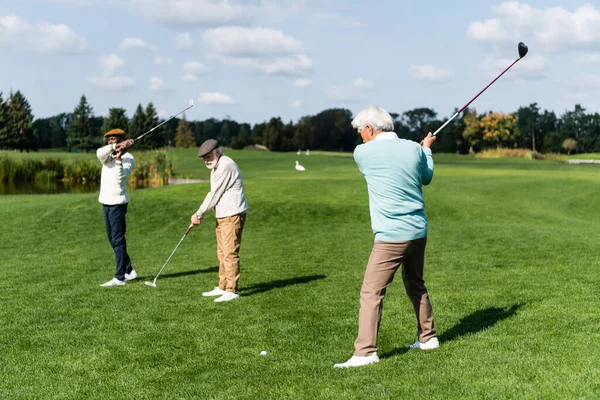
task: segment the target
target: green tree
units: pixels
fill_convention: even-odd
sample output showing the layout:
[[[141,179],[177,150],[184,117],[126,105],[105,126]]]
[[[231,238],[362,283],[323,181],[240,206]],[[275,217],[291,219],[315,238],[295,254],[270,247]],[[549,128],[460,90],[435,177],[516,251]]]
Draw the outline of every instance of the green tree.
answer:
[[[128,136],[131,138],[137,138],[145,132],[145,128],[146,116],[141,104],[138,105],[129,125],[129,132]],[[135,146],[141,148],[143,143],[143,139],[141,144]]]
[[[477,113],[475,109],[469,109],[467,108],[464,112],[463,120],[465,124],[465,129],[463,133],[463,136],[469,146],[469,152],[472,153],[474,152],[483,139],[483,134],[479,119]]]
[[[281,146],[282,136],[283,123],[279,117],[275,118],[271,118],[269,122],[266,125],[263,137],[263,142],[262,144],[272,151],[279,151]]]
[[[85,151],[87,152],[93,148],[94,139],[93,136],[92,120],[93,112],[92,108],[88,103],[85,95],[81,95],[79,104],[75,107],[70,125],[67,132],[67,147],[72,150],[75,149]]]
[[[8,106],[6,102],[5,103],[2,96],[2,92],[0,92],[0,149],[10,148],[10,138],[8,132]]]
[[[17,91],[9,96],[8,103],[8,124],[9,136],[13,144],[13,148],[17,148],[21,151],[25,150],[27,151],[38,148],[36,135],[33,126],[33,115],[29,103],[21,92]]]
[[[190,126],[184,118],[179,121],[175,138],[175,144],[177,148],[189,148],[195,146],[195,140]]]
[[[539,118],[539,108],[537,103],[533,103],[526,107],[520,107],[516,112],[518,128],[521,133],[519,147],[531,148],[534,152],[541,148],[541,140],[539,132],[539,128],[536,124]]]
[[[113,129],[118,128],[124,130],[128,135],[129,127],[129,120],[126,114],[126,110],[122,108],[109,108],[109,115],[104,119],[102,128],[102,132],[105,133]]]
[[[143,138],[143,148],[154,149],[160,148],[166,145],[165,135],[165,130],[164,125],[161,125]],[[159,125],[159,120],[157,111],[152,102],[151,102],[146,106],[145,113],[145,132],[151,130]]]

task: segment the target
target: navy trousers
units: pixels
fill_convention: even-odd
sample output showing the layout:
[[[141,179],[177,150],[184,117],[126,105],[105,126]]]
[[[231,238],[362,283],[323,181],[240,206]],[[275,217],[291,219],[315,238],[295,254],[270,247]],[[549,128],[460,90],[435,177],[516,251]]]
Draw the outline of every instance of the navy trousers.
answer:
[[[115,254],[116,266],[115,279],[124,280],[124,274],[132,271],[131,261],[127,252],[125,235],[126,231],[126,222],[127,204],[123,204],[119,205],[103,205],[105,225],[108,238]]]

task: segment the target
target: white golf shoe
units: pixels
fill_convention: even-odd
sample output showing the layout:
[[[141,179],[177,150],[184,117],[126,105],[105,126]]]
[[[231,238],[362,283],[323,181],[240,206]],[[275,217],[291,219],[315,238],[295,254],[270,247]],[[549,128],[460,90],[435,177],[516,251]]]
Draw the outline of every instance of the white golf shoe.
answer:
[[[412,349],[428,350],[437,349],[439,346],[439,341],[437,337],[433,337],[424,343],[419,342],[419,340],[418,340],[414,343],[405,347]]]
[[[214,300],[214,302],[224,302],[234,300],[240,297],[240,295],[236,293],[225,291],[222,295]]]
[[[131,272],[131,273],[127,274],[129,273],[124,274],[125,280],[128,281],[133,280],[137,278],[137,273],[133,268]]]
[[[202,296],[207,297],[218,296],[222,296],[222,295],[227,292],[223,290],[218,287],[214,287],[214,289],[210,291],[202,293]]]
[[[115,278],[114,278],[109,281],[105,283],[100,285],[102,287],[117,286],[126,285],[127,281],[125,280],[122,281]]]
[[[379,362],[380,360],[376,352],[375,352],[368,356],[352,356],[347,362],[343,363],[334,364],[334,368],[343,368],[360,367]]]

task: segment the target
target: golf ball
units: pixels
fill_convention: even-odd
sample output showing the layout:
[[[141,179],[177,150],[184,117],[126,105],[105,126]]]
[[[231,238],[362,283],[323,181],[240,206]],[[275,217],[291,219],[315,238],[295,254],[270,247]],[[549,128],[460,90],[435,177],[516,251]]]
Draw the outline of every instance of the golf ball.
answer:
[[[262,356],[266,356],[267,355],[267,351],[264,351],[264,350],[260,352],[261,357]]]

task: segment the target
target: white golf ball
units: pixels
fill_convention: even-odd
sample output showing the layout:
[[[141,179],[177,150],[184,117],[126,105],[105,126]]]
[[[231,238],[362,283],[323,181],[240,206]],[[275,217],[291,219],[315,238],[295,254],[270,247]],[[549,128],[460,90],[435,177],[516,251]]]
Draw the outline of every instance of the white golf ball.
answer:
[[[262,356],[266,356],[267,355],[267,351],[264,351],[264,350],[260,352],[261,357]]]

